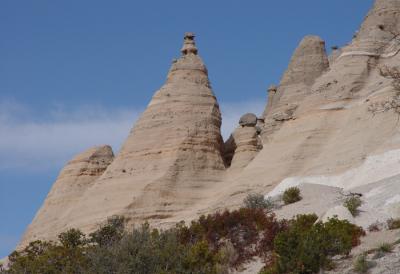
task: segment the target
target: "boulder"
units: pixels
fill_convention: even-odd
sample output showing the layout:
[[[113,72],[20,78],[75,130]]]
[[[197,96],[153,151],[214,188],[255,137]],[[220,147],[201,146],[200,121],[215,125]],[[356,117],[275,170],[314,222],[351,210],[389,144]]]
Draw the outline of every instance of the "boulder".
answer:
[[[241,117],[239,121],[239,125],[248,127],[252,127],[256,126],[257,122],[257,116],[255,114],[251,113],[247,113]]]

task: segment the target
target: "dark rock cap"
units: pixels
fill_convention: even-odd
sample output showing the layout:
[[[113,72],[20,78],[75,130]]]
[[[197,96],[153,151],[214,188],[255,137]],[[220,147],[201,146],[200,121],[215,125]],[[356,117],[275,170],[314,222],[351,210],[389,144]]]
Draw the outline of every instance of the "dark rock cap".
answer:
[[[257,122],[257,116],[255,114],[251,113],[247,113],[241,117],[239,121],[239,125],[244,126],[252,127],[256,126]]]

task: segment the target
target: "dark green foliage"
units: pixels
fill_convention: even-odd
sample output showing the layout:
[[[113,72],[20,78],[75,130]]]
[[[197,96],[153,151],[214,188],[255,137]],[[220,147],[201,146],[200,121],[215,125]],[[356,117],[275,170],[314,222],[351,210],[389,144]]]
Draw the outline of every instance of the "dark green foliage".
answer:
[[[111,245],[116,242],[117,242],[122,239],[124,233],[125,223],[125,218],[121,216],[111,216],[107,221],[107,222],[96,231],[90,234],[90,241],[97,244],[101,246],[106,246]]]
[[[361,201],[360,197],[356,196],[352,196],[349,198],[345,200],[344,205],[350,212],[354,217],[358,215],[359,211],[358,208],[362,205],[362,201]]]
[[[264,195],[260,194],[249,194],[244,200],[244,204],[246,208],[257,209],[263,209],[269,211],[271,211],[274,207],[274,206],[273,202],[269,199],[265,199]]]
[[[58,236],[59,240],[63,247],[68,248],[76,248],[80,246],[82,246],[86,243],[86,239],[84,234],[79,230],[75,229],[71,229],[67,231],[62,233]]]
[[[279,233],[276,237],[274,241],[275,263],[267,270],[271,273],[318,273],[319,269],[330,266],[330,257],[341,254],[344,255],[348,254],[355,245],[359,244],[359,239],[364,233],[362,229],[353,225],[346,221],[341,221],[335,218],[325,223],[320,222],[314,223],[317,219],[317,215],[301,215],[289,222],[289,228],[285,231]]]
[[[22,273],[46,273],[50,274],[55,273],[85,273],[86,266],[88,262],[84,252],[84,247],[80,244],[72,246],[69,242],[64,245],[60,245],[50,242],[35,241],[31,243],[23,250],[19,252],[15,251],[9,257],[11,266],[9,271],[6,273],[13,273],[17,274]],[[63,236],[66,236],[70,232],[66,232]],[[81,233],[77,231],[76,235],[80,235]]]
[[[303,198],[301,196],[300,189],[297,187],[291,187],[287,189],[286,189],[283,194],[282,199],[285,205],[291,204],[299,201]]]
[[[391,230],[400,229],[400,219],[390,219],[388,220],[387,221],[387,225],[389,230]]]
[[[329,257],[338,254],[347,254],[354,245],[358,243],[362,230],[346,222],[333,219],[326,224],[316,223],[317,217],[313,215],[302,215],[291,221],[277,221],[273,214],[259,208],[243,208],[236,210],[223,212],[201,217],[187,226],[180,222],[176,227],[165,231],[153,230],[146,224],[128,231],[124,230],[125,220],[119,216],[111,218],[88,238],[79,230],[71,229],[59,235],[59,242],[32,242],[23,250],[9,255],[10,269],[4,273],[46,274],[77,273],[96,273],[100,274],[117,273],[172,274],[227,274],[231,268],[238,266],[255,256],[263,258],[270,268],[263,273],[312,273],[329,264]]]
[[[215,268],[216,259],[213,253],[212,255],[205,244],[189,245],[186,246],[179,243],[174,230],[160,232],[156,230],[151,231],[148,225],[143,225],[142,227],[126,234],[119,242],[105,248],[101,246],[97,246],[88,252],[88,256],[91,262],[88,271],[90,273],[183,273],[189,273],[199,271],[198,273],[215,273],[211,271]],[[210,272],[201,272],[202,269],[210,270]]]

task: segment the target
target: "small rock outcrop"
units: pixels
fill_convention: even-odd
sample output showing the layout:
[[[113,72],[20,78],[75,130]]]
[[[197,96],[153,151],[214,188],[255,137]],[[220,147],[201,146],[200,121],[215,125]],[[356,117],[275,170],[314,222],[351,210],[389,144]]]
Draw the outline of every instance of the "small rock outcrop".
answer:
[[[64,223],[65,218],[67,217],[73,207],[81,198],[87,190],[104,172],[114,159],[114,155],[110,146],[100,146],[89,149],[82,153],[76,156],[63,168],[48,195],[43,205],[36,215],[33,221],[29,226],[22,240],[21,245],[26,244],[34,240],[46,238],[55,238],[59,232],[63,231],[69,228],[67,223]]]
[[[232,169],[238,169],[243,168],[248,165],[262,148],[261,140],[259,137],[259,132],[256,126],[258,121],[257,115],[251,113],[247,113],[240,118],[239,123],[239,127],[236,128],[234,132],[226,142],[225,145],[225,152],[224,154],[227,165]]]

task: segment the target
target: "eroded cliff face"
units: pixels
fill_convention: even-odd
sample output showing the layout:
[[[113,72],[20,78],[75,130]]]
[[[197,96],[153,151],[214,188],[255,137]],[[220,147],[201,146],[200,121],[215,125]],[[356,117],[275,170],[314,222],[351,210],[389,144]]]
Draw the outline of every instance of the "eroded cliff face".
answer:
[[[114,159],[114,155],[110,146],[102,146],[89,149],[73,158],[63,169],[55,182],[46,198],[45,202],[36,215],[33,221],[29,226],[22,240],[21,245],[24,245],[32,241],[39,239],[52,239],[57,236],[57,232],[65,231],[68,227],[64,220],[69,214],[74,205],[79,201],[90,186],[99,178]]]
[[[359,191],[366,197],[363,207],[367,211],[355,220],[358,224],[365,225],[375,219],[382,221],[390,217],[400,216],[399,207],[395,197],[398,193],[392,179],[399,174],[400,140],[398,122],[398,106],[399,90],[392,76],[387,72],[398,66],[400,59],[400,44],[396,37],[399,32],[400,1],[377,1],[352,42],[336,52],[328,68],[323,43],[319,38],[305,38],[295,52],[288,69],[278,87],[271,87],[269,93],[270,101],[264,114],[265,123],[262,132],[263,148],[250,164],[237,176],[230,179],[230,189],[236,193],[246,192],[250,189],[255,192],[262,192],[277,195],[289,186],[309,183],[327,186],[324,191],[330,192],[329,186],[350,191]],[[289,217],[293,214],[314,211],[322,215],[332,206],[343,201],[340,196],[325,202],[317,198],[321,193],[310,191],[307,201],[281,211],[281,216]],[[238,205],[245,195],[237,194],[238,198],[223,196],[220,200],[226,200],[225,206]],[[309,72],[307,74],[295,73],[298,69]],[[313,71],[314,66],[319,66],[321,70]],[[315,201],[310,202],[314,194]],[[393,208],[398,208],[395,214]]]
[[[304,185],[304,201],[277,211],[278,216],[288,217],[292,214],[314,212],[323,216],[333,207],[341,205],[341,191],[357,191],[365,196],[365,213],[354,220],[359,224],[366,225],[379,219],[400,216],[397,179],[400,174],[400,134],[398,125],[400,104],[400,83],[396,84],[391,73],[400,63],[400,2],[396,0],[377,0],[351,43],[337,50],[328,58],[323,40],[315,36],[306,36],[295,51],[280,84],[269,88],[268,104],[263,114],[250,124],[240,124],[224,146],[220,133],[221,117],[217,101],[211,89],[206,68],[199,56],[191,32],[186,35],[181,57],[172,65],[165,85],[155,94],[148,107],[136,124],[115,160],[77,195],[72,206],[67,206],[62,221],[41,216],[55,216],[62,209],[51,205],[60,199],[52,193],[59,189],[74,193],[70,185],[58,180],[24,238],[25,242],[36,237],[50,238],[66,227],[77,227],[89,232],[112,214],[126,215],[133,222],[148,221],[155,226],[169,226],[178,221],[195,219],[199,214],[240,206],[243,199],[250,191],[275,196],[290,185]]]
[[[127,215],[132,221],[141,220],[167,219],[177,212],[183,211],[201,199],[201,192],[192,191],[205,189],[217,181],[225,169],[225,164],[222,157],[223,143],[220,131],[221,116],[218,104],[209,82],[207,69],[198,54],[193,33],[186,33],[181,57],[173,63],[168,75],[166,83],[156,92],[144,113],[140,117],[114,160],[100,177],[88,187],[80,197],[76,197],[74,204],[68,208],[68,214],[64,214],[61,225],[54,227],[54,232],[60,232],[59,227],[77,227],[89,232],[108,216],[117,215]],[[59,208],[50,208],[46,205],[52,200],[58,201],[50,195],[43,208],[55,214]],[[70,187],[57,182],[54,186],[55,191]],[[33,223],[43,223],[38,216]],[[25,238],[30,238],[28,233]]]

